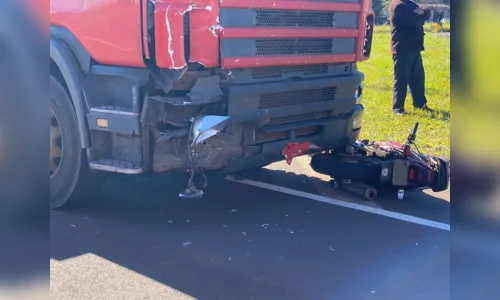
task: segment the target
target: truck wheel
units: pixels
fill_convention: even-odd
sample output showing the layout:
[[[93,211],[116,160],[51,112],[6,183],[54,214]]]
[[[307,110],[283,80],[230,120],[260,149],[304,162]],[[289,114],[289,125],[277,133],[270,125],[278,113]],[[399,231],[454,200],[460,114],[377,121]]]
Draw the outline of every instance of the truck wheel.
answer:
[[[57,80],[51,76],[50,79],[50,107],[49,105],[50,124],[50,208],[55,209],[72,206],[88,199],[91,191],[95,191],[102,179],[96,174],[93,174],[88,167],[85,152],[81,150],[78,127],[77,117],[68,94]]]

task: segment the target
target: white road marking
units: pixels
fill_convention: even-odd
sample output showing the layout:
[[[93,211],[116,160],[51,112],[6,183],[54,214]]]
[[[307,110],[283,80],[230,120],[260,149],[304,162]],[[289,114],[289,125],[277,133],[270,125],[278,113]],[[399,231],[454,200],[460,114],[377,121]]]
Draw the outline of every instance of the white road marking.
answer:
[[[358,204],[343,201],[323,196],[300,191],[267,183],[247,179],[237,180],[232,176],[227,176],[226,180],[239,183],[257,187],[283,193],[326,203],[334,205],[352,209],[374,214],[404,221],[425,226],[447,231],[450,231],[450,225],[448,224],[425,219],[404,214]]]

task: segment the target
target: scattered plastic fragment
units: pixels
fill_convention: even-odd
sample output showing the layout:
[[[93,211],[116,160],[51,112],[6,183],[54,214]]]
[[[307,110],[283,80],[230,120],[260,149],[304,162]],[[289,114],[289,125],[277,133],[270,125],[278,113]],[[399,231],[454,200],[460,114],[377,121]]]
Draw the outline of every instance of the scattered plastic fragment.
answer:
[[[237,210],[235,209],[231,209],[232,214],[233,213],[237,212]]]
[[[185,242],[184,241],[183,246],[188,246],[192,244],[191,242]]]

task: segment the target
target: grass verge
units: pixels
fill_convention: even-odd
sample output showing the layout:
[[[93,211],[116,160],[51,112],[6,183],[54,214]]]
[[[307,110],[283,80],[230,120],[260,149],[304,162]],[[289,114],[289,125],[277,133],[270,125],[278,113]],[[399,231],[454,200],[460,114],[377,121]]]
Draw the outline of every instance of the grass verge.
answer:
[[[392,113],[393,75],[392,56],[390,50],[390,34],[381,28],[377,28],[374,35],[371,56],[368,61],[359,64],[359,68],[365,75],[365,83],[363,104],[365,108],[363,120],[362,138],[368,138],[372,140],[393,140],[403,142],[407,137],[411,128],[415,122],[421,122],[417,138],[417,145],[421,151],[427,154],[437,155],[446,158],[450,158],[450,38],[446,36],[427,33],[425,37],[425,45],[426,51],[422,52],[426,77],[426,94],[429,106],[436,111],[432,113],[423,113],[413,109],[411,95],[407,94],[406,109],[409,114],[405,116],[396,116]]]

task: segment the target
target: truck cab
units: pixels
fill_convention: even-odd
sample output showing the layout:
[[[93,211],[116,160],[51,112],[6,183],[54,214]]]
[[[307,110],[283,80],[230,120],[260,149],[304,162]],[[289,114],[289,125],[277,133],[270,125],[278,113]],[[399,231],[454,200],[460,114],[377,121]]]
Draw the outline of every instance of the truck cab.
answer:
[[[96,186],[102,173],[145,174],[185,171],[193,167],[191,134],[195,120],[203,116],[225,117],[228,123],[212,137],[196,145],[196,168],[209,171],[232,172],[261,167],[283,159],[280,151],[291,141],[312,143],[324,151],[344,147],[355,141],[359,136],[363,111],[363,74],[357,70],[357,63],[370,57],[374,18],[370,0],[128,0],[51,0],[50,28],[51,84],[51,208],[58,208],[75,203]]]

